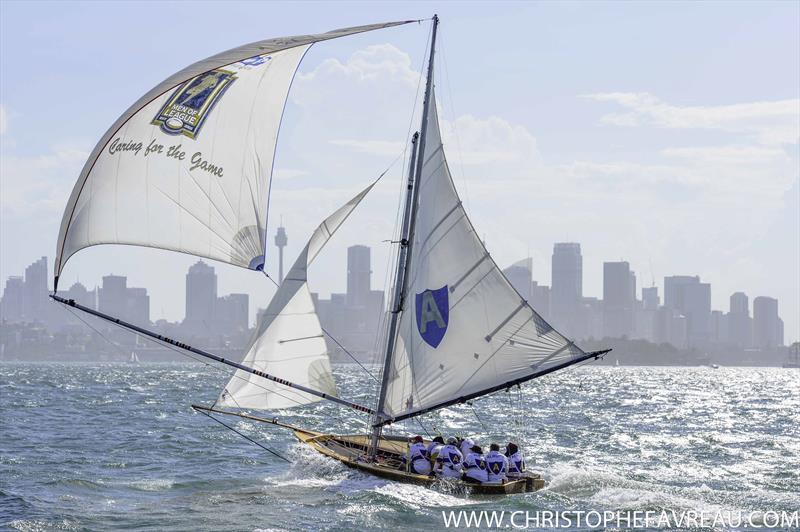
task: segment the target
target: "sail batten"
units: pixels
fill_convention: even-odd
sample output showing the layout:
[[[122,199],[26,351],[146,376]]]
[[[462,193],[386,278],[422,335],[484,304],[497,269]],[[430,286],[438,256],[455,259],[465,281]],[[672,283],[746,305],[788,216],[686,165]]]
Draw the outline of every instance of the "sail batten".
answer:
[[[283,110],[295,72],[306,51],[313,43],[412,22],[401,21],[348,28],[320,34],[270,39],[244,45],[199,61],[172,75],[142,96],[113,123],[91,152],[70,195],[60,227],[55,260],[55,286],[67,260],[80,249],[101,244],[121,244],[151,247],[195,255],[250,269],[262,269],[265,261],[266,229],[273,161]]]

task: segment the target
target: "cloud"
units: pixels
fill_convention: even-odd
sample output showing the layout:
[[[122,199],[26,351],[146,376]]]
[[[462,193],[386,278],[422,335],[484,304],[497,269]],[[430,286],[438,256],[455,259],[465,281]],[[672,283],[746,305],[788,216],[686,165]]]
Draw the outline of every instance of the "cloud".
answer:
[[[535,137],[526,127],[495,116],[480,118],[468,114],[457,117],[453,122],[441,120],[443,141],[454,159],[466,165],[487,165],[500,163],[511,164],[521,169],[539,163],[539,153]]]
[[[0,187],[3,191],[0,195],[0,206],[6,215],[24,215],[43,216],[61,212],[80,171],[89,154],[85,143],[69,141],[54,145],[45,154],[32,156],[21,156],[4,151],[0,165]]]
[[[664,149],[659,152],[665,157],[685,160],[697,164],[743,164],[770,163],[787,159],[786,153],[783,149],[775,147],[739,145],[725,145],[721,146],[668,148]]]
[[[8,128],[8,116],[6,108],[4,104],[0,104],[0,135],[6,135]]]
[[[396,47],[388,44],[372,45],[355,52],[344,62],[334,58],[326,59],[311,72],[298,74],[297,81],[301,84],[312,82],[319,78],[325,78],[326,82],[333,78],[348,78],[354,81],[365,82],[383,82],[387,80],[395,80],[401,82],[413,90],[417,87],[420,80],[420,73],[411,68],[412,62],[410,56]]]
[[[681,106],[669,104],[648,93],[615,92],[591,94],[582,97],[603,102],[613,102],[627,110],[627,112],[607,114],[600,119],[603,123],[626,127],[651,125],[656,127],[680,129],[708,129],[745,134],[761,144],[769,145],[796,144],[800,139],[800,99],[791,99],[771,101],[761,101],[728,105],[706,106]]]

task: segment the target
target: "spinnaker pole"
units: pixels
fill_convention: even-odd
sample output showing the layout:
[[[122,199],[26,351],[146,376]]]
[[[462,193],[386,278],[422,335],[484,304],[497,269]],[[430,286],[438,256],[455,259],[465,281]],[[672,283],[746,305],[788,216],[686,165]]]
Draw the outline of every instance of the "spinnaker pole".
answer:
[[[50,297],[55,301],[82,311],[132,331],[198,355],[261,377],[268,380],[336,403],[359,411],[374,415],[375,411],[369,408],[286,380],[213,354],[148,330],[120,319],[111,316],[77,303],[72,299],[66,299],[52,293]]]
[[[433,15],[433,21],[429,59],[419,138],[415,135],[413,140],[412,157],[410,166],[407,196],[401,235],[400,250],[394,287],[394,297],[387,337],[387,343],[381,384],[374,422],[370,446],[370,455],[374,456],[377,450],[380,435],[387,418],[384,410],[394,351],[399,317],[404,308],[405,293],[408,283],[408,272],[412,256],[414,231],[419,193],[419,182],[423,165],[429,110],[432,97],[434,61],[437,30],[439,21],[438,15]]]

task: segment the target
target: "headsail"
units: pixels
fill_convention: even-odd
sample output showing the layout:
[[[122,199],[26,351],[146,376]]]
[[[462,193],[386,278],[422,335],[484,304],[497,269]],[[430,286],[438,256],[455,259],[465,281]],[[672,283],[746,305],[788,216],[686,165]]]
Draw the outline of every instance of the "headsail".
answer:
[[[348,28],[321,34],[271,39],[245,45],[198,62],[169,77],[138,100],[107,131],[91,153],[72,192],[61,223],[55,262],[56,283],[67,259],[82,248],[99,244],[127,244],[171,250],[223,261],[246,268],[260,269],[264,262],[266,221],[273,157],[284,105],[295,70],[308,48],[316,42],[411,22],[404,21]]]
[[[307,269],[331,237],[374,185],[373,183],[323,221],[314,232],[260,319],[255,337],[242,363],[247,366],[269,373],[280,375],[286,379],[333,396],[338,394],[331,370],[325,339],[307,283]],[[221,394],[217,404],[228,407],[239,408],[268,409],[292,407],[317,401],[321,399],[295,389],[284,387],[238,369]]]
[[[584,355],[582,351],[543,320],[514,289],[489,255],[468,219],[454,186],[444,153],[434,95],[427,125],[427,140],[417,184],[420,188],[412,244],[414,252],[409,269],[408,288],[389,375],[385,413],[394,418],[411,416],[420,412],[458,402],[459,398],[474,396],[507,383],[537,374]]]

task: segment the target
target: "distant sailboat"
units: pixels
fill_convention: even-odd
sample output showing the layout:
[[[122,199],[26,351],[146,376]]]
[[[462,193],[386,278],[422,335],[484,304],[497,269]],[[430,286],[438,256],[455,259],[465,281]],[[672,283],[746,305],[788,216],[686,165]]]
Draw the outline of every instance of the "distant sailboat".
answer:
[[[128,363],[131,364],[137,364],[141,361],[135,351],[131,351],[130,358],[129,356]]]
[[[383,434],[389,425],[513,387],[564,368],[602,356],[610,350],[585,352],[549,325],[510,284],[487,251],[464,210],[450,174],[441,137],[433,79],[438,18],[434,16],[420,131],[411,138],[411,154],[387,329],[383,338],[384,360],[377,397],[369,407],[339,397],[324,336],[308,286],[308,268],[332,236],[375,185],[369,185],[320,223],[272,298],[241,364],[53,295],[57,301],[96,315],[140,334],[237,369],[213,406],[195,406],[199,411],[229,414],[289,428],[298,439],[320,452],[369,473],[401,481],[428,484],[435,479],[399,470],[406,439]],[[146,94],[120,117],[96,145],[70,197],[59,233],[55,285],[68,258],[79,250],[96,244],[128,244],[177,251],[260,271],[265,265],[267,211],[273,159],[283,108],[295,72],[307,49],[316,42],[414,22],[404,21],[258,42],[227,51],[187,67]],[[368,433],[339,435],[318,432],[243,413],[240,409],[269,410],[327,400],[371,416]],[[513,493],[540,488],[544,481],[533,475],[518,480],[470,487],[481,493]]]

